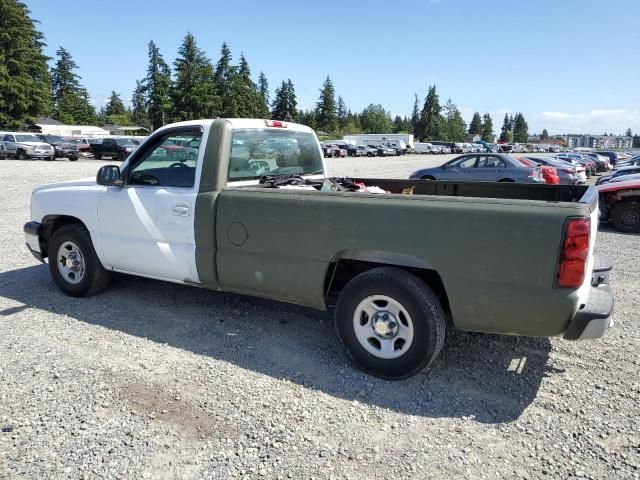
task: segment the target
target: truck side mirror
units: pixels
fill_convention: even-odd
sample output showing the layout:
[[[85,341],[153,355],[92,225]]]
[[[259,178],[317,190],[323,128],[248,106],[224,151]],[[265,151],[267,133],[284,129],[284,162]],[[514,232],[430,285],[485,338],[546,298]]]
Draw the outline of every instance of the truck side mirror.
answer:
[[[121,174],[119,166],[115,165],[107,165],[100,168],[96,177],[96,181],[97,185],[122,187],[125,184],[121,178]]]

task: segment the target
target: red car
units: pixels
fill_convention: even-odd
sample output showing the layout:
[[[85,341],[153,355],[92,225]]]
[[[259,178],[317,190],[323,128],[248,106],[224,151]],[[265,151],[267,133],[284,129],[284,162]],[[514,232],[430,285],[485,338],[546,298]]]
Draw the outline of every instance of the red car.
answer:
[[[640,233],[640,180],[631,180],[627,181],[615,182],[598,185],[600,212],[600,218],[606,220],[618,230],[629,233]]]
[[[555,167],[540,165],[533,161],[523,157],[517,157],[519,161],[526,165],[530,167],[540,166],[542,173],[544,179],[546,184],[555,185],[560,185],[560,179],[558,175]]]

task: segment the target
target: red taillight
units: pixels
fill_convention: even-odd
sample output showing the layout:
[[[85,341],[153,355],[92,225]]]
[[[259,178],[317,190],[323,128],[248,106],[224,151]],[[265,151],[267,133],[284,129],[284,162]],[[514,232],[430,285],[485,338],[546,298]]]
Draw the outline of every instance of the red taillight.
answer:
[[[565,226],[564,238],[558,266],[558,275],[556,283],[558,287],[579,287],[583,284],[585,276],[585,272],[588,259],[590,236],[590,218],[576,218],[569,219]]]
[[[265,124],[267,127],[282,128],[287,128],[287,124],[281,121],[273,120],[265,120]]]

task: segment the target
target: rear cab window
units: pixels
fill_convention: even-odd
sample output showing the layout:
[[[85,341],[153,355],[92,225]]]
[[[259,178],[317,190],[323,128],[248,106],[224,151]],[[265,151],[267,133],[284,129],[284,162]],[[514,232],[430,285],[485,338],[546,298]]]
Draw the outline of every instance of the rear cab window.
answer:
[[[315,136],[309,132],[281,129],[238,129],[233,131],[228,173],[228,182],[254,180],[259,180],[262,176],[281,175],[318,175],[323,174],[322,156]]]

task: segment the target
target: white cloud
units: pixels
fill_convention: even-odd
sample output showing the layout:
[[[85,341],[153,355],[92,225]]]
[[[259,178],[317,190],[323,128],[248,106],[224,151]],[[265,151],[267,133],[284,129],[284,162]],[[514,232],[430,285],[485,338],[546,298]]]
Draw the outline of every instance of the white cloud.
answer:
[[[577,113],[557,111],[546,111],[533,115],[530,125],[535,130],[540,130],[544,128],[554,133],[589,133],[600,134],[605,132],[609,132],[622,134],[629,126],[633,130],[637,129],[640,122],[640,111],[623,109],[609,109],[607,110],[594,110],[584,113]]]

